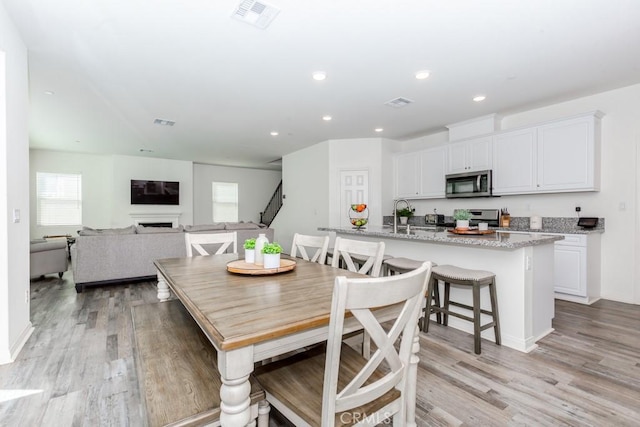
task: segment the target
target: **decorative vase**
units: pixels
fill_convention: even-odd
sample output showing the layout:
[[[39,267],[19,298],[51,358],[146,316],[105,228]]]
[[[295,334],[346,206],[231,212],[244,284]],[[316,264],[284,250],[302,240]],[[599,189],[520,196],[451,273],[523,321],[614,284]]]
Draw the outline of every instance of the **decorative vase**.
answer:
[[[256,239],[255,248],[255,258],[254,263],[257,265],[263,265],[263,255],[262,250],[265,244],[269,243],[268,238],[266,238],[265,234],[259,234],[258,238]]]
[[[280,266],[280,254],[263,254],[264,268],[266,269],[270,269],[279,268]]]
[[[469,227],[469,220],[456,220],[456,229],[461,230],[467,230]]]
[[[245,249],[245,262],[247,263],[251,263],[251,264],[255,263],[255,249]]]
[[[408,217],[402,216],[400,218],[399,216],[400,222],[402,225],[406,225],[408,221]]]

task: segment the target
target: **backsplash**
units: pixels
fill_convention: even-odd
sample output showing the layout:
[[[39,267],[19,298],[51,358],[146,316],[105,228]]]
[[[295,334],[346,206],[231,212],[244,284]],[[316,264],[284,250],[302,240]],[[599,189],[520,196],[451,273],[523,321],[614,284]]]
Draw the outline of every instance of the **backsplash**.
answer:
[[[592,229],[585,229],[576,225],[578,221],[577,217],[542,217],[542,230],[530,230],[530,217],[514,217],[512,216],[510,220],[510,228],[504,228],[516,231],[528,231],[554,233],[567,233],[567,234],[589,230],[593,231],[600,230],[604,231],[605,225],[605,218],[599,218],[597,226]],[[426,226],[424,215],[415,215],[407,221],[413,226]],[[393,216],[383,216],[383,225],[393,225]],[[454,223],[453,216],[445,216],[445,223]]]

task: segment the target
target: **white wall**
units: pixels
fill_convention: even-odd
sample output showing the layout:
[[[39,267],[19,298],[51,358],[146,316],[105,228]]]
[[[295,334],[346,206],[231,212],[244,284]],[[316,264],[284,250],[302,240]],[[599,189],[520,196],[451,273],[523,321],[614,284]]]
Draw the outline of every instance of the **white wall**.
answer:
[[[130,156],[109,156],[30,149],[31,183],[30,187],[31,209],[31,238],[39,238],[44,235],[69,234],[75,235],[79,226],[52,226],[44,227],[36,225],[36,172],[80,173],[82,177],[83,212],[82,225],[97,228],[125,227],[134,223],[130,213],[181,213],[180,224],[193,224],[193,175],[192,162]],[[130,183],[131,179],[176,181],[180,182],[180,206],[138,205],[130,205]]]
[[[75,226],[37,226],[36,185],[36,172],[81,174],[82,178],[83,224],[95,228],[108,228],[112,226],[111,211],[108,207],[113,206],[113,182],[112,171],[113,158],[108,156],[39,150],[31,149],[30,154],[30,227],[32,239],[39,238],[45,235],[74,234],[81,227]]]
[[[278,171],[228,167],[200,164],[193,164],[193,179],[194,209],[193,216],[195,224],[204,224],[213,222],[212,203],[212,182],[231,182],[238,183],[239,220],[260,222],[260,214],[265,208],[278,185],[282,177],[282,173]]]
[[[30,306],[28,295],[29,285],[29,171],[27,50],[8,16],[2,3],[0,3],[0,364],[10,362],[15,358],[33,330],[29,320]],[[20,210],[21,220],[17,223],[13,222],[10,214],[15,209]]]
[[[596,216],[605,218],[606,230],[602,237],[602,298],[640,304],[640,283],[638,263],[640,232],[640,217],[638,208],[639,184],[638,172],[640,153],[640,85],[627,87],[504,117],[501,125],[504,130],[530,125],[595,110],[599,110],[605,113],[602,123],[601,171],[601,191],[595,192],[510,196],[489,199],[455,200],[442,199],[412,202],[418,215],[432,213],[434,208],[446,215],[451,215],[454,208],[462,207],[481,208],[498,208],[507,206],[513,216],[529,216],[534,214],[558,217],[574,217],[577,203],[582,207],[581,216]],[[433,135],[403,142],[403,151],[410,151],[446,143],[446,132],[441,132]],[[384,167],[393,168],[389,158]],[[623,211],[620,207],[621,202],[627,207]],[[391,204],[391,197],[384,203]]]
[[[296,232],[304,234],[319,235],[317,228],[329,224],[329,202],[330,198],[329,181],[329,142],[323,142],[283,157],[283,168],[282,172],[283,188],[283,193],[286,197],[283,206],[272,225],[275,231],[275,240],[281,244],[287,253],[289,253],[293,236]]]
[[[111,211],[112,227],[121,227],[133,224],[131,213],[180,213],[179,224],[193,224],[193,165],[191,161],[186,161],[128,156],[113,156],[113,183]],[[132,179],[143,180],[168,181],[179,181],[180,205],[131,205],[130,191]]]

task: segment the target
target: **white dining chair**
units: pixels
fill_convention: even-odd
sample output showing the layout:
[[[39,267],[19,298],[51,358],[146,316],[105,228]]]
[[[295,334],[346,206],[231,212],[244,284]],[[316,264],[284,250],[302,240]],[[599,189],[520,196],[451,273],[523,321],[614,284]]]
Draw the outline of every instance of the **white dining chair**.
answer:
[[[290,256],[297,257],[299,252],[301,258],[308,261],[324,264],[326,258],[329,242],[329,236],[314,236],[295,233],[293,239]],[[309,256],[307,250],[312,250],[315,249],[313,256]]]
[[[323,426],[348,425],[377,425],[392,416],[394,425],[407,426],[407,418],[415,417],[415,401],[417,369],[416,344],[417,325],[431,269],[431,262],[425,262],[421,267],[408,273],[378,278],[355,278],[337,277],[334,285],[327,344],[297,355],[290,358],[259,367],[254,374],[267,394],[267,400],[295,425]],[[359,354],[341,341],[345,330],[345,319],[352,315],[371,336],[377,349],[368,361]],[[375,316],[375,308],[397,305],[399,313],[389,328],[389,319],[384,319],[384,329]]]
[[[186,252],[188,257],[193,257],[194,250],[200,255],[218,255],[224,253],[232,245],[232,253],[237,253],[237,232],[232,232],[230,233],[185,233]],[[220,245],[214,253],[209,253],[202,245]]]
[[[383,260],[385,246],[384,242],[370,242],[337,237],[333,249],[332,267],[339,268],[341,259],[345,267],[350,271],[369,275],[373,277],[379,277]],[[353,255],[358,256],[358,263],[354,262]]]

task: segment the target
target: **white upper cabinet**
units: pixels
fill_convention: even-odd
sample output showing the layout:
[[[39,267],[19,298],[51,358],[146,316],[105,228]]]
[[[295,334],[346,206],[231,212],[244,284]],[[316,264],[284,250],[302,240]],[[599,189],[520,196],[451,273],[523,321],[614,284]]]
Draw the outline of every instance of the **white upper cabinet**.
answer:
[[[420,193],[420,176],[418,168],[420,156],[416,153],[411,153],[397,154],[394,158],[395,198],[412,198],[417,197]]]
[[[492,169],[492,136],[477,138],[449,145],[448,160],[448,164],[447,173],[456,173]]]
[[[502,133],[494,135],[493,176],[493,193],[497,195],[532,193],[546,193],[580,191],[598,191],[599,187],[600,120],[602,113],[594,112],[529,128]]]
[[[524,129],[515,131],[503,133],[495,136],[493,150],[494,155],[493,162],[493,194],[499,195],[504,194],[516,194],[536,192],[536,129]]]
[[[395,198],[402,198],[413,199],[420,198],[445,198],[445,173],[447,154],[447,147],[442,146],[416,152],[397,154],[394,158],[394,178]]]
[[[537,182],[539,191],[549,192],[578,190],[583,191],[594,191],[599,190],[599,168],[596,163],[596,155],[599,160],[600,143],[599,138],[599,117],[595,115],[590,115],[553,123],[538,127],[537,164]]]
[[[421,182],[421,196],[424,198],[445,198],[445,173],[447,161],[447,147],[437,147],[431,149],[425,150],[420,153],[421,175],[420,184]]]

